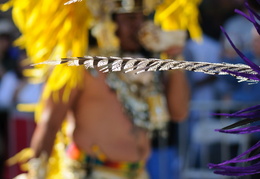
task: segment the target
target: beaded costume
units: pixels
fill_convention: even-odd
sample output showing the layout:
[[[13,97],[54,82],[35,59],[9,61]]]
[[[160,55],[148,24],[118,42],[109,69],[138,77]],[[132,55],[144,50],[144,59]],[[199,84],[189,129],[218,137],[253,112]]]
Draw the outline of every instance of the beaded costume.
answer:
[[[81,65],[86,68],[95,68],[99,67],[101,71],[105,72],[110,71],[123,71],[127,72],[135,70],[138,72],[167,70],[178,69],[183,69],[211,74],[229,74],[245,81],[246,80],[256,82],[260,80],[260,68],[245,57],[234,45],[228,35],[224,32],[233,47],[241,58],[245,61],[247,65],[218,64],[204,63],[183,62],[172,60],[119,58],[111,57],[91,57],[89,56],[83,57],[87,46],[85,40],[81,41],[82,37],[74,36],[77,33],[70,33],[73,28],[81,34],[90,28],[95,18],[104,20],[106,22],[97,31],[96,38],[102,47],[102,33],[98,33],[109,27],[113,28],[110,17],[105,16],[97,17],[95,13],[91,13],[89,9],[85,6],[83,2],[77,2],[77,0],[72,0],[67,3],[66,8],[63,8],[64,1],[25,1],[11,0],[10,2],[1,6],[3,10],[7,9],[13,5],[14,19],[23,35],[16,43],[27,49],[30,57],[34,63],[38,63],[48,59],[57,59],[62,57],[75,56],[83,56],[80,58],[65,58],[62,60],[44,62],[44,63],[57,65],[62,63],[63,65],[56,66],[52,74],[48,83],[49,86],[43,97],[49,96],[50,91],[55,91],[66,85],[68,88],[62,100],[66,100],[71,87],[77,85],[81,78],[81,73],[84,68],[70,67]],[[164,3],[160,4],[156,10],[158,14],[155,14],[155,22],[161,25],[164,30],[183,29],[188,29],[192,31],[190,36],[195,37],[200,33],[198,29],[193,30],[196,25],[197,20],[193,15],[197,13],[195,10],[191,15],[186,11],[185,15],[180,15],[178,10],[183,9],[188,3],[190,8],[199,3],[199,1],[179,0],[172,1],[170,0],[165,0]],[[217,169],[216,173],[234,176],[248,175],[260,173],[259,150],[260,142],[244,153],[232,159],[219,164],[209,164],[209,167]],[[222,114],[231,117],[240,117],[245,119],[218,131],[223,132],[240,134],[247,133],[260,132],[259,126],[252,126],[233,129],[244,125],[255,122],[259,120],[259,105],[231,114]],[[34,31],[30,31],[34,24],[38,24],[37,20],[41,18],[46,11],[59,15],[56,21],[51,18],[46,18],[46,23],[53,21],[52,27],[56,27],[46,32],[50,41],[46,46],[46,39],[42,38],[43,34],[43,29],[39,28]],[[249,16],[239,11],[236,11],[253,23],[260,35],[260,26],[258,22],[260,17],[247,3],[245,4],[249,12]],[[253,162],[251,166],[239,167],[227,166],[227,164]],[[60,29],[61,34],[58,36],[60,41],[55,42],[51,35],[56,36]],[[41,64],[38,67],[45,69],[40,75],[47,73],[49,68]],[[48,173],[51,176],[59,176],[59,170]],[[39,43],[32,48],[32,43],[35,39],[39,39],[41,43]],[[76,21],[83,17],[89,19],[83,23]],[[74,44],[68,43],[68,33]],[[116,40],[108,44],[114,44],[116,49],[117,44]],[[57,144],[55,149],[64,150]],[[24,15],[23,12],[29,12],[33,14]],[[55,164],[59,163],[59,159],[55,159]],[[251,154],[246,158],[242,158],[248,154]],[[109,40],[113,39],[110,33]],[[32,74],[37,74],[37,72],[29,72]],[[43,10],[38,14],[39,9]],[[71,70],[77,68],[75,72]],[[60,73],[65,74],[60,77]],[[60,154],[53,152],[57,156]],[[111,84],[112,87],[117,84]],[[260,0],[256,1],[260,4]],[[32,32],[36,33],[28,35]],[[53,83],[58,81],[58,84]],[[66,16],[69,14],[73,16]]]
[[[136,6],[134,0],[124,0],[120,1],[112,0],[73,0],[69,1],[63,0],[40,0],[36,1],[32,0],[25,1],[15,0],[11,0],[0,6],[0,10],[6,10],[12,7],[13,20],[22,34],[20,38],[15,41],[15,44],[27,50],[29,63],[37,64],[47,60],[54,60],[55,64],[61,58],[83,56],[89,53],[88,43],[88,32],[91,28],[93,35],[97,40],[100,54],[110,54],[119,50],[119,44],[114,32],[116,28],[111,16],[114,11],[127,11],[131,12]],[[155,23],[160,26],[166,31],[184,30],[188,30],[194,39],[198,39],[201,34],[197,19],[198,11],[197,7],[201,0],[144,0],[144,13],[148,14],[155,11]],[[58,65],[53,68],[48,65],[35,65],[33,69],[28,69],[24,71],[25,75],[30,76],[34,82],[46,82],[46,86],[42,96],[42,100],[47,99],[52,92],[54,100],[59,100],[68,101],[70,90],[76,86],[80,86],[83,79],[84,67],[75,67],[64,65]],[[126,111],[129,115],[134,117],[133,122],[137,125],[150,129],[163,127],[163,123],[168,119],[168,115],[165,109],[165,100],[162,96],[162,91],[161,87],[150,89],[150,95],[144,100],[133,97],[131,102],[124,105]],[[46,178],[62,178],[61,173],[64,161],[64,153],[66,146],[70,141],[63,131],[67,128],[65,122],[62,129],[57,135],[51,158],[47,159],[45,154],[40,155],[40,160],[35,159],[31,159],[29,163],[22,166],[25,171],[29,169],[31,177],[45,178],[47,172]],[[118,84],[114,83],[113,79],[121,79],[121,76],[112,74],[106,79],[111,88],[116,90],[122,102],[129,100],[124,99],[125,91],[116,89]],[[11,164],[17,162],[22,162],[34,155],[30,149],[26,149],[8,161]],[[124,80],[120,80],[122,85],[129,89],[128,94],[132,93],[136,87],[127,85]],[[37,122],[43,106],[40,102],[35,112]],[[55,93],[65,86],[65,91],[61,100]],[[136,104],[141,106],[143,109],[140,114],[134,112]],[[159,124],[156,116],[160,116],[162,120]],[[148,115],[152,115],[154,119],[148,120]],[[188,11],[184,11],[186,7],[190,7]],[[154,112],[149,114],[152,108]],[[148,102],[149,106],[144,104]],[[155,80],[159,80],[156,76]],[[151,84],[155,83],[151,80]],[[163,107],[158,108],[158,105]],[[150,74],[157,76],[157,74]]]
[[[121,58],[115,58],[99,57],[95,58],[91,57],[78,58],[64,59],[64,61],[57,61],[56,64],[63,63],[67,63],[71,65],[78,65],[80,60],[85,62],[80,62],[87,68],[100,68],[101,71],[125,71],[123,72],[135,71],[139,73],[146,71],[159,71],[179,69],[183,69],[191,71],[200,72],[215,75],[231,75],[242,81],[246,81],[255,83],[260,81],[260,67],[249,60],[234,44],[223,28],[221,28],[226,37],[236,52],[244,61],[247,65],[237,64],[236,65],[223,63],[222,64],[214,63],[192,62],[182,62],[174,60],[147,59]],[[216,169],[215,173],[230,176],[238,176],[251,175],[260,173],[260,164],[259,160],[260,156],[259,152],[260,148],[260,142],[258,142],[248,150],[234,158],[223,162],[219,164],[209,164],[209,168]],[[242,120],[221,129],[215,130],[221,132],[235,134],[248,134],[258,132],[260,132],[260,126],[258,125],[244,126],[250,124],[255,124],[255,122],[259,121],[260,113],[260,105],[250,107],[232,114],[218,114],[221,115],[230,117],[243,118]],[[251,7],[246,0],[245,6],[250,13],[246,14],[236,9],[237,13],[243,16],[251,22],[255,27],[259,35],[260,33],[260,27],[259,23],[260,17],[258,13]],[[245,166],[232,166],[232,164],[236,164],[241,162]],[[107,60],[107,64],[99,63],[102,60]],[[48,60],[45,64],[52,64]],[[255,2],[260,4],[259,0]]]

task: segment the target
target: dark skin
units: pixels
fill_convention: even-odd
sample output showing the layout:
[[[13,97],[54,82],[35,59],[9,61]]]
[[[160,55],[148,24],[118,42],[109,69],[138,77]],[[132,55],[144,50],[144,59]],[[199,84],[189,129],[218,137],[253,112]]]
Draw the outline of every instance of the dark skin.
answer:
[[[49,155],[51,154],[55,136],[61,125],[65,117],[67,116],[69,123],[68,135],[72,138],[72,140],[80,149],[93,156],[97,156],[97,152],[93,152],[92,147],[95,145],[99,146],[100,151],[105,154],[108,159],[114,161],[128,161],[133,162],[147,159],[150,152],[150,143],[147,130],[134,126],[129,118],[125,113],[122,105],[119,101],[115,93],[106,85],[106,74],[101,73],[96,77],[91,76],[87,71],[85,71],[83,83],[83,88],[75,87],[72,91],[68,102],[59,101],[55,102],[51,96],[44,101],[44,109],[32,139],[31,146],[35,153],[36,158],[44,151]],[[171,115],[171,119],[178,122],[184,120],[188,114],[189,94],[189,88],[183,71],[175,71],[169,73],[167,81],[167,98],[169,110]],[[140,26],[144,19],[142,15],[127,14],[117,16],[115,20],[118,25],[118,35],[121,39],[121,45],[123,50],[128,51],[136,51],[141,47],[135,37]],[[127,28],[127,22],[129,18],[135,21],[130,26],[136,28]],[[59,94],[61,97],[64,89],[60,89]],[[126,39],[129,43],[123,43]]]
[[[116,34],[120,40],[120,46],[122,51],[131,52],[137,52],[141,49],[141,45],[138,38],[138,33],[144,21],[144,17],[142,13],[141,12],[139,13],[135,13],[119,14],[115,15],[115,21],[118,26],[118,28]]]

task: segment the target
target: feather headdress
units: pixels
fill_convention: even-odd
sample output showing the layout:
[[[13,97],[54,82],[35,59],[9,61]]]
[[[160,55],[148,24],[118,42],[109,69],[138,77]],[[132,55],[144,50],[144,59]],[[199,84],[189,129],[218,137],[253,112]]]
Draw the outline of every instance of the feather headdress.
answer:
[[[109,15],[113,10],[115,0],[54,0],[28,0],[24,1],[18,0],[10,0],[6,3],[0,5],[0,10],[7,10],[12,7],[12,14],[14,22],[21,33],[21,37],[16,40],[15,44],[20,47],[26,49],[29,58],[29,62],[35,64],[40,63],[46,60],[57,60],[61,58],[83,56],[87,54],[88,48],[88,33],[91,28],[96,27],[95,36],[97,39],[99,47],[109,47],[118,48],[118,42],[113,33],[115,27]],[[187,29],[193,34],[199,34],[200,30],[197,20],[193,20],[197,17],[197,11],[196,6],[200,0],[191,0],[187,1],[179,0],[170,0],[164,1],[168,4],[162,4],[164,0],[143,0],[145,4],[145,14],[153,11],[157,11],[158,19],[157,23],[167,30],[183,29]],[[47,98],[52,94],[64,87],[65,91],[62,100],[67,101],[71,89],[77,85],[80,85],[83,77],[83,67],[69,67],[66,65],[58,65],[54,67],[42,64],[36,66],[32,69],[25,71],[26,75],[34,77],[43,81],[47,80],[45,89],[43,94],[43,98]],[[50,178],[60,178],[59,167],[62,152],[59,152],[62,145],[55,145],[53,154],[50,163],[52,170],[49,175]],[[176,17],[172,20],[179,20],[176,24],[172,22],[169,27],[165,28],[164,19],[170,22],[173,16]],[[42,103],[40,103],[36,111],[36,117],[37,119],[42,108]],[[57,134],[56,144],[61,140],[61,135]],[[188,23],[182,24],[178,23],[184,20]],[[26,159],[32,152],[27,152]],[[122,0],[125,3],[131,0]],[[192,7],[187,10],[184,7]],[[25,155],[21,155],[24,160]],[[57,95],[52,96],[57,97]]]
[[[59,89],[67,83],[70,87],[77,84],[81,77],[79,68],[75,72],[72,66],[84,65],[85,68],[100,68],[102,72],[115,71],[124,71],[126,72],[136,70],[137,72],[181,69],[212,74],[229,74],[234,76],[241,80],[256,81],[260,81],[260,68],[249,60],[244,54],[239,51],[224,30],[223,31],[233,47],[241,58],[245,61],[246,65],[220,64],[205,63],[201,62],[196,63],[192,62],[181,62],[173,60],[147,59],[142,59],[111,57],[83,57],[87,48],[86,40],[87,38],[87,31],[92,25],[93,20],[101,17],[95,17],[95,13],[90,11],[86,5],[88,1],[72,0],[68,2],[60,0],[56,1],[43,0],[35,1],[26,1],[12,0],[5,4],[0,6],[4,11],[13,5],[13,17],[15,22],[22,33],[21,38],[16,41],[16,44],[26,49],[33,63],[40,64],[35,67],[41,69],[41,76],[49,72],[50,67],[42,64],[64,64],[56,66],[49,79],[50,88],[46,92],[54,91]],[[158,7],[155,17],[155,22],[160,25],[164,30],[185,29],[191,30],[191,36],[195,38],[202,32],[196,26],[197,19],[192,20],[197,13],[195,7],[201,1],[175,0],[174,1],[167,0]],[[235,176],[247,175],[260,173],[259,151],[260,147],[260,143],[258,143],[242,154],[228,161],[218,164],[209,164],[209,167],[216,169],[216,173]],[[236,128],[259,120],[260,114],[260,107],[259,105],[236,112],[232,114],[220,114],[230,117],[240,117],[245,119],[219,130],[221,132],[240,134],[258,132],[260,131],[260,127],[256,126]],[[236,12],[242,15],[253,23],[259,34],[260,32],[260,26],[258,22],[260,19],[259,15],[246,3],[245,5],[249,11],[249,16],[237,10]],[[237,163],[254,162],[253,164],[245,167],[238,167],[228,166],[228,164]],[[42,62],[48,59],[56,59],[64,57],[62,60]],[[69,56],[83,56],[76,58],[66,58]],[[241,158],[249,154],[248,158],[243,159]],[[50,28],[45,28],[47,23]],[[61,79],[60,73],[64,74]],[[184,8],[186,13],[182,12]],[[193,11],[187,10],[192,8]]]

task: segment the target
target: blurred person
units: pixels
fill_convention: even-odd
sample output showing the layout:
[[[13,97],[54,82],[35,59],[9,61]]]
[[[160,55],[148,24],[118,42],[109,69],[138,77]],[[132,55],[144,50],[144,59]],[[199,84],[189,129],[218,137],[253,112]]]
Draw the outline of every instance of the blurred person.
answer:
[[[4,74],[6,72],[10,70],[14,70],[17,68],[17,64],[16,62],[18,58],[19,54],[17,49],[12,46],[14,38],[15,30],[15,28],[11,21],[6,19],[0,19],[0,62],[0,76],[1,78]]]
[[[2,179],[3,175],[4,162],[7,158],[7,154],[8,134],[8,124],[9,112],[12,106],[12,101],[15,90],[17,85],[19,81],[19,74],[17,69],[18,57],[18,50],[12,46],[13,40],[14,30],[14,26],[10,20],[4,19],[0,19],[0,136],[1,140],[0,145],[0,151],[2,151],[0,155],[0,176]]]
[[[198,73],[188,72],[187,75],[189,83],[191,90],[191,100],[192,104],[190,107],[190,111],[188,119],[188,135],[190,140],[188,144],[190,149],[195,149],[193,154],[194,158],[191,157],[187,159],[191,166],[185,165],[185,166],[201,169],[205,167],[202,163],[204,162],[201,156],[202,148],[208,145],[208,152],[216,154],[213,157],[210,156],[208,160],[211,161],[219,157],[219,153],[215,147],[212,143],[206,143],[201,139],[200,141],[196,141],[194,137],[198,134],[198,128],[203,128],[204,123],[209,127],[214,121],[212,118],[212,112],[215,112],[213,107],[218,99],[218,76],[213,75],[209,75],[202,73]],[[221,47],[220,42],[204,33],[203,33],[201,42],[197,42],[191,39],[188,40],[185,46],[184,51],[184,56],[187,61],[197,62],[201,61],[211,63],[219,63],[220,56],[221,52]],[[203,131],[202,134],[210,135],[210,133],[207,134]],[[199,108],[198,106],[203,106]]]
[[[0,79],[1,91],[0,96],[1,94],[0,107],[1,109],[8,108],[10,107],[13,95],[14,85],[16,84],[15,77],[19,78],[20,76],[20,72],[18,69],[18,61],[19,51],[15,48],[12,46],[13,40],[14,26],[9,20],[3,19],[1,20],[0,21]]]
[[[18,61],[19,61],[17,69],[17,79],[16,84],[13,88],[13,92],[12,99],[10,99],[10,103],[11,103],[9,111],[8,126],[8,158],[14,155],[23,149],[29,147],[32,135],[35,128],[34,110],[41,94],[42,87],[42,83],[36,83],[32,81],[28,77],[24,75],[25,70],[28,69],[28,65],[25,64],[27,57],[26,51],[22,50],[21,49]],[[7,166],[5,172],[7,178],[12,178],[16,176],[22,172],[17,165],[11,167]],[[6,88],[6,90],[12,90],[10,89]]]
[[[155,127],[160,128],[169,117],[174,121],[178,122],[184,120],[188,112],[189,90],[184,71],[178,70],[163,75],[159,73],[145,73],[139,76],[133,73],[125,74],[120,72],[104,74],[94,70],[86,70],[82,68],[69,67],[64,64],[53,68],[44,87],[39,107],[36,115],[38,120],[37,126],[31,142],[32,158],[29,162],[29,177],[44,178],[54,175],[66,178],[101,178],[148,178],[144,166],[151,150],[150,145],[149,131]],[[108,19],[99,10],[109,10],[110,6],[105,6],[108,1],[88,1],[63,5],[64,1],[51,1],[45,0],[43,5],[52,4],[53,11],[42,7],[40,12],[36,10],[42,2],[29,1],[28,6],[18,3],[13,7],[17,20],[23,35],[19,42],[30,51],[30,55],[34,63],[56,58],[72,56],[83,56],[86,49],[86,36],[80,37],[90,29],[85,28],[93,25],[92,14],[98,14],[98,20]],[[144,20],[144,16],[139,9],[132,12],[131,8],[138,6],[140,1],[128,1],[124,0],[119,3],[127,11],[117,11],[114,17],[116,24],[116,34],[120,41],[120,55],[124,56],[143,57],[149,55],[139,42],[138,33]],[[175,8],[171,7],[169,17],[165,18],[158,17],[156,22],[162,23],[164,28],[171,31],[170,27],[176,27],[180,19],[192,17],[182,30],[193,29],[192,37],[198,37],[199,31],[196,25],[196,20],[190,13],[196,13],[196,6],[198,2],[189,1],[190,9],[186,16],[180,13],[186,7],[182,2],[175,13]],[[181,45],[172,45],[161,50],[171,58],[177,58],[182,52],[183,44]],[[163,15],[165,9],[169,10],[168,5],[176,2],[166,1],[159,9]],[[114,27],[108,20],[102,23],[106,32]],[[18,17],[28,17],[35,26],[27,26],[27,18],[23,19]],[[98,45],[108,39],[106,35],[101,33],[105,38],[98,41]],[[168,40],[174,42],[178,39],[178,35]],[[37,22],[37,17],[41,18],[41,22],[45,22],[46,24]],[[58,17],[54,22],[49,16]],[[172,16],[177,17],[176,22],[172,21]],[[63,15],[56,16],[62,9]],[[155,42],[154,47],[159,48],[159,44]],[[21,7],[28,10],[19,11]],[[48,21],[51,25],[46,29]],[[29,28],[38,26],[36,30]],[[58,36],[51,32],[58,32]],[[58,11],[53,7],[59,7]],[[29,44],[33,42],[38,45]],[[69,13],[69,16],[62,16]],[[54,156],[58,156],[58,161]],[[91,7],[91,11],[87,8]]]
[[[189,60],[190,61],[202,61],[214,63],[218,63],[220,58],[221,51],[221,47],[220,43],[216,40],[205,34],[202,37],[202,41],[200,42],[193,41],[192,39],[188,40],[188,41],[185,46],[184,53],[185,59]],[[188,78],[189,78],[192,93],[191,98],[192,100],[197,101],[203,100],[204,101],[209,101],[216,100],[217,98],[217,77],[215,76],[211,76],[201,73],[193,73],[189,72]]]
[[[188,72],[187,75],[190,87],[191,87],[191,100],[194,104],[194,106],[200,105],[203,103],[209,105],[215,102],[218,98],[218,76],[209,75],[202,73],[196,73]],[[193,61],[197,62],[202,61],[213,63],[218,63],[220,58],[221,50],[221,46],[219,42],[213,38],[205,34],[203,34],[201,42],[197,42],[190,39],[187,42],[185,46],[184,53],[185,58],[189,61]],[[191,129],[193,128],[195,123],[198,123],[202,116],[199,111],[195,111],[190,107],[190,114],[189,119],[191,123],[190,125]],[[206,111],[203,115],[208,116],[205,118],[210,118],[210,113],[213,111]]]
[[[153,24],[150,20],[146,21],[147,17],[144,16],[142,12],[128,13],[116,12],[118,13],[113,14],[113,18],[116,23],[118,28],[115,33],[119,39],[120,47],[120,51],[110,55],[116,56],[143,57],[148,58],[158,54],[158,49],[160,49],[160,44],[157,39],[156,43],[153,44],[151,37],[146,43],[144,36],[152,36],[150,30],[154,31],[158,27]],[[150,140],[152,150],[147,162],[146,167],[151,178],[172,178],[172,176],[178,179],[179,165],[179,159],[177,149],[177,147],[172,145],[177,145],[177,128],[175,125],[176,121],[170,122],[168,120],[167,113],[163,112],[160,117],[158,114],[151,114],[157,116],[158,120],[167,121],[164,127],[159,129],[149,129],[151,137]],[[174,58],[182,53],[183,45],[179,45],[168,49],[167,55],[171,58]],[[132,76],[133,80],[128,82],[135,84],[134,78],[141,80],[139,81],[149,80],[151,74],[146,73],[140,76],[133,77],[132,74],[122,75],[119,76],[126,76],[123,78],[127,79],[127,76]],[[154,82],[160,89],[161,83],[165,77],[167,73],[156,73],[153,78],[158,79]],[[148,101],[159,99],[156,103],[160,101],[161,95],[156,95]],[[168,34],[167,38],[173,40],[178,41],[177,38],[172,37],[172,35]],[[184,35],[180,33],[180,38],[185,41]],[[132,95],[125,91],[125,95]],[[123,97],[130,101],[130,98]],[[155,46],[156,50],[153,50],[153,46]],[[117,75],[111,74],[110,76],[115,76]],[[176,36],[178,36],[178,32],[176,32]],[[103,54],[99,52],[98,55]],[[147,82],[145,85],[149,86]],[[147,45],[148,42],[151,45]],[[119,77],[113,77],[116,79]],[[140,79],[144,77],[144,80]],[[133,30],[133,28],[137,30]]]
[[[16,88],[12,99],[12,103],[16,106],[20,104],[22,105],[25,104],[25,111],[29,111],[32,112],[35,105],[38,103],[42,88],[43,83],[38,83],[31,81],[30,80],[27,76],[25,76],[23,72],[30,67],[24,63],[27,61],[28,64],[28,60],[27,54],[25,50],[21,50],[19,56],[19,61],[17,69],[17,76],[19,79],[19,83],[18,83]],[[26,105],[29,105],[27,106],[30,108],[26,109]],[[14,108],[16,109],[14,110],[20,110],[18,109]],[[32,106],[29,107],[30,104]]]
[[[178,150],[178,123],[174,120],[169,120],[171,116],[165,118],[165,115],[161,115],[157,116],[155,113],[150,116],[151,120],[156,116],[157,120],[161,121],[165,121],[164,127],[156,128],[150,130],[151,134],[151,152],[150,156],[147,161],[146,167],[150,175],[151,179],[163,178],[164,179],[170,179],[173,177],[177,179],[180,177],[180,173],[181,159],[180,154]],[[179,30],[175,31],[162,31],[159,27],[148,21],[144,23],[139,33],[140,39],[143,46],[148,49],[155,54],[165,47],[167,47],[162,55],[163,57],[166,53],[166,58],[183,60],[182,54],[184,45],[186,41],[186,31]],[[163,81],[168,75],[175,76],[174,74],[167,73],[161,72],[157,73],[155,74],[161,76],[159,81]],[[157,82],[158,86],[162,82]],[[170,41],[170,47],[167,45]],[[163,82],[167,84],[167,81]],[[168,86],[166,85],[164,88]]]
[[[228,77],[223,78],[222,76],[220,79],[221,83],[220,94],[222,99],[225,100],[237,102],[246,105],[250,105],[250,103],[255,103],[260,100],[260,94],[259,96],[257,92],[259,89],[259,84],[249,85],[245,82],[243,82],[237,83],[237,80],[233,79],[234,78],[228,76]],[[239,41],[239,40],[235,34],[234,37],[232,32],[230,35],[230,37],[234,43],[239,48],[243,49],[245,50],[241,50],[245,55],[246,57],[252,61],[257,64],[259,64],[259,36],[254,28],[255,27],[250,26],[251,28],[248,33],[250,36],[250,42],[248,42],[247,46],[247,50],[243,48],[243,42]],[[230,49],[229,53],[228,54],[224,52],[223,61],[224,62],[229,63],[240,64],[238,63],[245,64],[245,62],[237,55],[232,53],[236,51]],[[226,47],[228,48],[223,47],[225,49],[230,48],[232,47]],[[250,94],[254,93],[255,95],[253,96]]]
[[[250,50],[252,41],[252,36],[250,32],[253,27],[253,24],[250,22],[244,17],[238,14],[237,14],[226,20],[224,26],[223,26],[227,33],[230,34],[232,39],[235,44],[241,51],[245,52]],[[235,51],[231,46],[227,39],[223,37],[222,36],[223,46],[223,56],[227,57],[231,59],[232,58],[238,57],[238,56]],[[243,8],[242,11],[247,14],[248,13],[246,8]]]
[[[243,4],[244,0],[228,0],[230,1],[222,0],[203,0],[200,6],[199,6],[201,17],[200,22],[201,20],[201,26],[205,34],[216,40],[219,40],[221,36],[221,31],[219,27],[223,25],[228,18],[232,17],[235,14],[233,13],[235,8],[241,8]]]
[[[228,19],[223,26],[225,30],[229,35],[235,45],[239,49],[244,53],[252,58],[251,47],[252,49],[252,38],[251,29],[253,28],[253,24],[244,17],[238,14],[236,14]],[[239,83],[231,77],[220,77],[219,87],[219,93],[220,99],[230,101],[234,100],[235,101],[242,101],[249,102],[253,100],[249,98],[248,91],[253,86],[243,83]],[[222,50],[221,55],[221,62],[238,64],[239,63],[245,63],[238,55],[224,36],[222,36],[221,39]],[[245,6],[241,6],[241,11],[246,14],[248,14],[248,10]],[[250,0],[249,3],[254,2]]]
[[[31,145],[35,153],[35,157],[39,157],[44,152],[50,155],[56,132],[58,131],[65,116],[69,114],[68,119],[69,124],[72,128],[68,135],[72,137],[72,142],[67,147],[67,156],[69,160],[68,165],[63,172],[65,175],[72,170],[73,165],[79,165],[80,171],[93,178],[111,178],[115,177],[122,178],[138,178],[143,179],[148,177],[146,173],[143,169],[145,163],[149,156],[150,150],[150,142],[148,129],[143,120],[149,116],[149,112],[146,100],[152,101],[149,108],[160,108],[163,113],[158,115],[164,115],[167,110],[165,104],[159,105],[161,99],[163,102],[164,90],[163,85],[155,74],[151,73],[146,73],[139,76],[133,74],[111,73],[112,74],[93,73],[86,71],[84,74],[83,88],[76,87],[71,93],[68,103],[64,103],[61,101],[55,102],[52,97],[46,100],[41,121],[37,126]],[[144,15],[140,12],[135,13],[121,13],[115,15],[115,21],[118,26],[117,34],[120,40],[122,55],[129,55],[134,56],[134,52],[139,57],[143,56],[137,52],[142,52],[142,47],[139,42],[137,34],[144,20]],[[183,71],[177,71],[169,74],[166,84],[168,107],[171,115],[171,119],[177,122],[185,119],[188,111],[189,91]],[[85,157],[79,158],[72,155],[77,152]],[[59,91],[60,97],[64,92],[64,88]],[[84,161],[86,161],[87,168],[84,169]],[[79,171],[74,171],[75,175],[79,175]],[[144,119],[141,115],[148,115]],[[133,118],[137,121],[128,120]],[[143,107],[145,111],[140,111]],[[122,168],[126,168],[125,172]]]

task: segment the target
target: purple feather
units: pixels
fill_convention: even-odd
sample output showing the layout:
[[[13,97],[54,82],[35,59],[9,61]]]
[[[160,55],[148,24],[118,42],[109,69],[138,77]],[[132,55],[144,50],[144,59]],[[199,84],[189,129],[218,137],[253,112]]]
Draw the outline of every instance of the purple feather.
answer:
[[[251,22],[252,22],[256,29],[259,34],[260,34],[260,27],[259,23],[255,20],[256,17],[259,21],[260,20],[260,16],[251,8],[247,2],[246,1],[245,5],[248,10],[249,14],[249,16],[243,12],[239,10],[235,10],[235,12],[243,16]],[[259,4],[259,1],[258,2]]]
[[[216,129],[215,131],[226,133],[235,134],[247,134],[251,133],[260,132],[260,126],[249,126],[251,127],[247,127],[235,129],[231,129],[227,130],[223,129]]]
[[[258,163],[256,164],[254,164],[250,166],[244,167],[239,167],[235,166],[237,167],[229,166],[215,166],[213,167],[217,169],[219,170],[214,171],[214,173],[223,175],[232,176],[240,176],[251,175],[255,174],[260,173],[260,170],[257,169],[260,168],[260,164]],[[209,167],[212,167],[214,166],[212,166],[209,163]]]
[[[252,175],[260,172],[260,161],[259,163],[260,155],[259,151],[260,147],[260,142],[258,142],[248,150],[234,158],[223,162],[219,164],[211,164],[207,165],[212,169],[217,169],[213,173],[231,176],[237,176]],[[247,134],[251,133],[260,132],[260,126],[255,126],[241,127],[241,126],[255,122],[260,120],[260,105],[250,107],[231,114],[216,114],[223,116],[232,117],[245,118],[244,119],[228,126],[222,129],[217,129],[216,131],[227,133],[236,134]],[[220,27],[223,32],[231,45],[239,56],[243,59],[244,62],[252,68],[256,73],[255,75],[237,72],[229,71],[224,71],[232,74],[230,75],[245,77],[252,80],[260,81],[260,68],[254,63],[247,58],[234,44],[224,29]],[[258,33],[260,34],[260,26],[257,20],[260,20],[260,16],[249,6],[246,1],[245,6],[248,9],[249,15],[248,15],[238,10],[234,11],[243,16],[251,22],[252,22]],[[230,164],[246,163],[249,162],[253,162],[250,166],[246,166],[242,167],[238,166],[227,166]],[[256,1],[260,4],[260,0]]]
[[[223,27],[220,27],[223,32],[230,43],[231,45],[237,53],[243,60],[246,64],[250,66],[256,73],[255,75],[243,73],[230,71],[228,70],[223,70],[223,72],[227,72],[236,76],[246,77],[247,78],[253,80],[260,81],[260,70],[259,66],[254,63],[251,61],[238,49],[237,48],[232,41],[226,32]]]
[[[254,151],[260,147],[260,141],[245,152],[232,159],[229,160],[221,163],[219,164],[212,164],[212,163],[208,165],[210,169],[211,168],[218,169],[213,173],[219,174],[233,176],[237,176],[250,175],[258,173],[260,173],[260,164],[258,163],[254,164],[250,166],[242,167],[234,166],[236,167],[230,166],[225,166],[229,164],[233,164],[247,162],[257,160],[260,158],[260,154],[257,154],[253,156],[249,157],[245,159],[240,159],[243,157],[249,154]]]
[[[260,105],[255,105],[257,106],[254,106],[241,110],[231,114],[223,113],[217,114],[213,114],[216,115],[231,117],[237,117],[252,118],[260,117]]]
[[[245,78],[256,81],[260,81],[260,75],[256,74],[256,75],[249,74],[237,72],[232,71],[228,70],[223,70],[221,71],[226,72],[232,75],[233,74],[235,76],[245,77]]]
[[[252,68],[257,74],[256,76],[259,81],[260,79],[260,70],[259,66],[254,63],[251,61],[238,49],[236,47],[226,32],[223,27],[220,27],[223,32],[230,43],[231,45],[237,53],[244,61],[244,62]],[[239,75],[239,72],[238,73]]]
[[[249,154],[260,147],[260,142],[257,142],[256,144],[243,153],[234,158],[223,162],[219,164],[210,164],[213,166],[220,166],[228,164],[235,163],[246,162],[255,160],[260,158],[260,154],[258,154],[254,156],[249,157],[245,159],[239,159]]]

